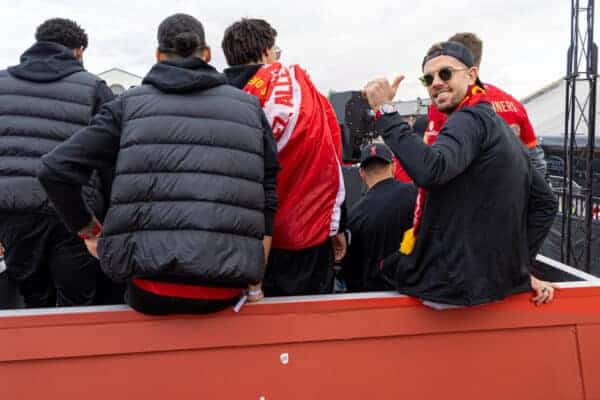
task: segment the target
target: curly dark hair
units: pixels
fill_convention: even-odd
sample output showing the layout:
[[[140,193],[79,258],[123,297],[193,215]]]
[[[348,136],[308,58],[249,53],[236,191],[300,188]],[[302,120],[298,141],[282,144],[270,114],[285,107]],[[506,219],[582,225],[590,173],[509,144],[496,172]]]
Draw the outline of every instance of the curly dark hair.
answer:
[[[161,52],[174,54],[185,58],[191,56],[198,50],[206,48],[205,35],[203,25],[195,17],[185,14],[179,13],[168,17],[162,21],[158,28],[157,37],[159,45],[159,49]]]
[[[227,61],[228,65],[242,65],[259,61],[264,53],[266,51],[274,46],[277,32],[271,25],[264,20],[260,19],[248,19],[244,18],[229,26],[225,31],[221,45]]]
[[[60,44],[71,49],[75,49],[83,47],[85,49],[88,45],[88,37],[84,30],[75,22],[71,20],[62,18],[53,18],[48,20],[47,20],[37,27],[35,35],[36,41],[46,41]]]

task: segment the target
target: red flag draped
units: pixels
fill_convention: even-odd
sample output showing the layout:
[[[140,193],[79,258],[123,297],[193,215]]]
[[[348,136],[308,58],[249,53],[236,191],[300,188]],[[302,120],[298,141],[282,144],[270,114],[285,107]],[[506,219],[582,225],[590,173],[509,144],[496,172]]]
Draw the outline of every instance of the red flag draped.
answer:
[[[341,158],[341,132],[332,107],[327,99],[319,93],[303,70],[298,66],[285,67],[280,62],[263,66],[245,86],[244,91],[258,97],[265,113],[272,127],[278,149],[278,157],[282,167],[277,179],[277,190],[279,198],[279,204],[274,226],[273,247],[294,250],[302,249],[320,244],[338,232],[341,213],[341,207],[345,194],[340,162]]]

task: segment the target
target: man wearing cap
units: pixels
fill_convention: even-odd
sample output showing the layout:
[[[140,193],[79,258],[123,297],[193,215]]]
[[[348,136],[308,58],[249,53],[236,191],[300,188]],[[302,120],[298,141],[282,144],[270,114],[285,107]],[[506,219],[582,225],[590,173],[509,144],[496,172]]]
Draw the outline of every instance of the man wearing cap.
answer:
[[[400,252],[386,259],[384,266],[387,274],[392,274],[401,292],[434,302],[461,305],[475,305],[499,300],[510,295],[535,289],[534,301],[538,304],[551,301],[553,287],[530,277],[531,264],[551,225],[558,206],[542,176],[532,171],[526,151],[509,127],[494,111],[477,76],[478,72],[471,53],[464,45],[454,42],[442,42],[431,47],[422,63],[423,78],[432,101],[440,112],[448,113],[448,119],[431,147],[410,134],[410,128],[390,106],[403,77],[397,77],[391,85],[385,78],[368,82],[363,91],[371,107],[382,114],[374,126],[400,161],[417,186],[425,191],[419,195],[413,230],[409,230],[403,241]]]
[[[527,149],[532,167],[545,178],[547,170],[544,152],[538,141],[524,106],[512,96],[491,84],[485,82],[486,97],[496,112],[511,128]],[[474,64],[478,69],[481,63],[483,43],[474,33],[464,32],[453,35],[449,40],[460,43],[469,49],[473,55],[474,60]],[[433,141],[441,129],[447,119],[447,115],[437,110],[433,102],[429,107],[426,134],[429,141]]]
[[[379,272],[379,265],[381,260],[396,251],[404,233],[412,224],[412,213],[415,205],[416,189],[412,184],[401,183],[394,178],[395,167],[393,154],[385,144],[367,144],[361,151],[359,174],[369,189],[366,193],[349,211],[347,229],[349,231],[350,243],[347,256],[344,260],[342,274],[350,291],[395,290],[395,283],[385,279]]]

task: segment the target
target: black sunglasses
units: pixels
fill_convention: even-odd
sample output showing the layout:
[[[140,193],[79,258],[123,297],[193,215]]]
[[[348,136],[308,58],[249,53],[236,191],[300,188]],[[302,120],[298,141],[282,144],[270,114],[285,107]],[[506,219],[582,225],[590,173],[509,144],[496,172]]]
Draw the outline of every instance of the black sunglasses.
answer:
[[[437,72],[440,79],[445,82],[449,81],[452,77],[454,72],[463,70],[467,70],[470,68],[465,68],[457,69],[450,67],[445,67],[441,69]],[[424,87],[428,87],[432,85],[434,80],[434,74],[426,74],[419,78]]]

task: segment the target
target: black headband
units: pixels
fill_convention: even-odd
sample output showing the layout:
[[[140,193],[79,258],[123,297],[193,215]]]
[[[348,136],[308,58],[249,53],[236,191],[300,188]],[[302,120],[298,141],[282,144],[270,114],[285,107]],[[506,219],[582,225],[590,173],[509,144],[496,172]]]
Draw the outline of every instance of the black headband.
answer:
[[[474,58],[472,53],[467,47],[462,44],[458,42],[450,41],[440,43],[440,48],[435,50],[430,54],[424,57],[422,64],[422,70],[425,64],[432,59],[443,55],[450,56],[460,61],[464,64],[469,68],[474,66]],[[479,86],[484,87],[478,76],[475,83]]]
[[[474,58],[470,50],[461,43],[450,41],[440,43],[440,48],[435,50],[424,58],[422,64],[422,69],[427,62],[434,58],[444,55],[453,57],[460,61],[468,67],[474,66]]]

